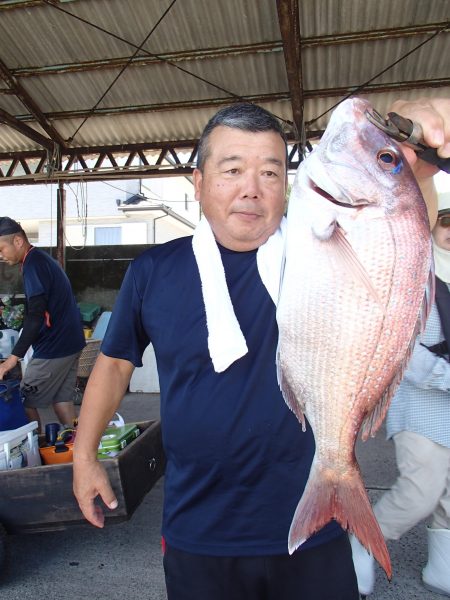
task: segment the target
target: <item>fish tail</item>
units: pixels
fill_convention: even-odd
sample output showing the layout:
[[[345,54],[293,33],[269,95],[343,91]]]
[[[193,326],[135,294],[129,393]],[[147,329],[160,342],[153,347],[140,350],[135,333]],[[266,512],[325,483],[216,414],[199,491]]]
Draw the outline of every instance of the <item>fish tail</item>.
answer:
[[[291,554],[313,534],[334,519],[345,529],[354,534],[365,548],[373,555],[385,572],[390,581],[392,574],[391,562],[384,538],[377,521],[373,513],[370,502],[358,470],[355,468],[343,477],[339,477],[330,469],[315,467],[311,474],[304,492],[296,509],[290,528],[288,542],[289,553]]]

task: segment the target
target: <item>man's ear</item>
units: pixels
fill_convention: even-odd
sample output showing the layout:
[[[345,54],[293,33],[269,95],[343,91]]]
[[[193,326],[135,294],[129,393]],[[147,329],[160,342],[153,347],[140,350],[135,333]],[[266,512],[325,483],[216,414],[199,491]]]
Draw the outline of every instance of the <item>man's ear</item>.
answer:
[[[13,245],[18,249],[22,248],[24,244],[24,239],[21,237],[23,236],[15,235],[13,239]]]
[[[197,168],[193,170],[194,191],[194,195],[196,200],[199,201],[201,200],[201,193],[203,176],[201,171]]]

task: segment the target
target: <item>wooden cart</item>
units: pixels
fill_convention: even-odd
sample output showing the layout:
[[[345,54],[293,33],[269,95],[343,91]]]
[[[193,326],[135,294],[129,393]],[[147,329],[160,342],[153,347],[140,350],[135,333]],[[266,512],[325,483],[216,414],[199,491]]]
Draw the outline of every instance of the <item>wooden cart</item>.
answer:
[[[86,523],[72,492],[72,463],[63,464],[46,465],[0,472],[0,568],[5,557],[8,533],[21,533],[44,532],[55,530],[63,530],[75,524]],[[162,447],[160,421],[148,421],[139,423],[140,435],[115,457],[102,460],[119,503],[118,508],[113,511],[105,511],[105,523],[122,522],[130,518],[145,496],[164,473],[165,459]]]

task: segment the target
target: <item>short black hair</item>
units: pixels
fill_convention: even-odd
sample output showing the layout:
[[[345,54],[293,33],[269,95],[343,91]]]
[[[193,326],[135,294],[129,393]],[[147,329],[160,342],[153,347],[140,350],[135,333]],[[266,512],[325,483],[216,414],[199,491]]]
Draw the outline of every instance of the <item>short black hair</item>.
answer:
[[[216,127],[223,126],[250,132],[260,132],[273,131],[279,134],[285,144],[286,150],[286,170],[287,168],[287,140],[282,126],[279,120],[271,113],[265,109],[257,105],[249,103],[237,103],[226,107],[217,112],[209,121],[205,127],[199,141],[197,157],[197,168],[202,172],[206,160],[209,154],[208,140],[211,133]]]
[[[2,236],[14,234],[18,233],[25,234],[25,233],[21,225],[16,221],[6,216],[4,217],[0,217],[0,237]]]

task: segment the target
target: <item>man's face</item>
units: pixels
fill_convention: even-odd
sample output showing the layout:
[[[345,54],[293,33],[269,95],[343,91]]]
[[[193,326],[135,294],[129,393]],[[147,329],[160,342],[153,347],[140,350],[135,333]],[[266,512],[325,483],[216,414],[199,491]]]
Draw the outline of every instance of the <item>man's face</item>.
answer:
[[[219,126],[211,132],[208,142],[209,152],[202,173],[197,168],[194,173],[195,198],[200,201],[204,213],[218,242],[227,248],[237,251],[247,251],[255,249],[262,245],[278,227],[285,208],[286,180],[286,150],[282,138],[275,132],[248,132],[223,126]]]
[[[6,262],[10,265],[14,265],[20,263],[23,257],[23,239],[19,236],[14,236],[11,240],[11,236],[0,236],[0,257]]]
[[[435,243],[440,247],[445,250],[450,251],[450,213],[438,219],[436,224],[433,230],[433,235]]]

